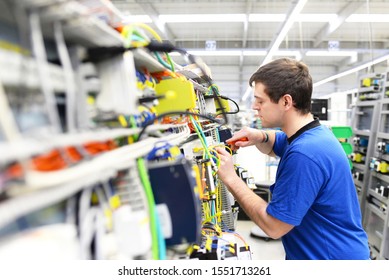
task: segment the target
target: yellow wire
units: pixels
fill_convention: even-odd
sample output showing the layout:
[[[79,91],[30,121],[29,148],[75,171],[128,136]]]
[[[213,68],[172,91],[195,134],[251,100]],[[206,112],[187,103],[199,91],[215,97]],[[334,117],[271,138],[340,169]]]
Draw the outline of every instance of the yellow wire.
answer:
[[[224,148],[225,148],[229,151],[232,156],[233,153],[231,149],[229,149],[231,148],[225,145]]]
[[[141,27],[145,29],[151,34],[160,42],[162,42],[162,39],[161,38],[156,31],[146,24],[142,23],[133,23],[132,25],[140,26]]]
[[[228,234],[232,234],[239,238],[244,244],[244,245],[246,248],[247,251],[249,246],[247,243],[238,233],[234,232],[222,232]]]

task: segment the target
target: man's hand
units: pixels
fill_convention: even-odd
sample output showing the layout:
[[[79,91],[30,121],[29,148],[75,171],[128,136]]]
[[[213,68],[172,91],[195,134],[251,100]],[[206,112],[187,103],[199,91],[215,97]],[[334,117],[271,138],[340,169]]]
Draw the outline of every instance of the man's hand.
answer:
[[[240,148],[241,147],[245,147],[249,146],[254,145],[257,143],[262,142],[263,138],[263,135],[260,130],[255,129],[246,127],[243,128],[243,129],[235,133],[231,138],[226,140],[226,143],[230,145],[232,150],[236,150]]]
[[[235,171],[235,169],[232,157],[225,149],[220,147],[216,147],[215,149],[217,152],[219,156],[220,160],[220,165],[217,173],[219,177],[227,187],[235,180],[239,178]]]

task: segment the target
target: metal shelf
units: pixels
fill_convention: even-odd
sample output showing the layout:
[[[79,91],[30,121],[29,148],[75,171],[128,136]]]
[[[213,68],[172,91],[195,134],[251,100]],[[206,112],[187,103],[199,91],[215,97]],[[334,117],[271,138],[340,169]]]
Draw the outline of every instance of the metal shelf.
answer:
[[[382,88],[379,86],[372,86],[368,87],[363,87],[358,90],[359,93],[378,93],[380,92]]]
[[[24,56],[20,54],[13,52],[0,49],[0,69],[4,69],[0,73],[0,79],[4,86],[14,87],[18,87],[23,86],[32,89],[38,89],[41,87],[40,80],[38,72],[38,67],[36,62],[33,58]],[[51,82],[54,91],[60,92],[64,92],[66,90],[65,77],[62,69],[60,66],[48,63],[47,62],[48,71],[50,75],[48,78]]]
[[[377,138],[388,139],[389,139],[389,133],[377,132]]]
[[[360,100],[356,102],[356,106],[359,107],[363,107],[372,106],[376,105],[377,101],[378,100],[372,100],[360,101]]]
[[[363,170],[365,168],[365,164],[358,163],[352,162],[353,166],[354,167],[358,169]]]
[[[367,205],[368,209],[378,216],[380,218],[383,220],[387,219],[386,218],[386,214],[381,211],[375,206],[370,203],[367,203]]]
[[[354,180],[354,184],[359,187],[362,188],[363,187],[363,183],[362,182],[358,180]]]
[[[387,183],[389,183],[389,175],[385,175],[375,172],[371,172],[371,175],[377,178],[378,178],[383,181]]]
[[[382,196],[371,189],[369,189],[368,194],[374,197],[380,201],[381,202],[386,204],[387,206],[389,201],[388,198]]]
[[[8,192],[16,195],[0,203],[0,227],[1,227],[24,215],[61,201],[73,195],[79,191],[97,182],[104,181],[115,175],[117,171],[132,166],[132,160],[147,154],[161,138],[146,138],[145,140],[110,151],[74,166],[64,170],[48,172],[28,172],[26,176],[26,186],[16,187]],[[187,125],[181,126],[183,131],[162,137],[163,139],[173,144],[178,144],[184,141],[190,135],[190,131]]]
[[[156,59],[149,54],[146,50],[137,48],[139,49],[133,49],[134,59],[135,65],[137,69],[147,68],[150,73],[162,72],[162,71],[166,70]]]
[[[46,1],[45,6],[41,14],[43,26],[43,30],[46,37],[51,37],[53,33],[50,22],[58,21],[62,21],[65,40],[87,47],[120,46],[124,44],[124,40],[119,33],[105,22],[95,16],[90,15],[89,8],[82,4],[74,1],[68,2]],[[30,3],[24,5],[34,6],[43,5],[37,1],[29,1]]]
[[[354,134],[354,135],[369,136],[371,135],[371,132],[370,131],[360,130],[355,129],[353,130]]]

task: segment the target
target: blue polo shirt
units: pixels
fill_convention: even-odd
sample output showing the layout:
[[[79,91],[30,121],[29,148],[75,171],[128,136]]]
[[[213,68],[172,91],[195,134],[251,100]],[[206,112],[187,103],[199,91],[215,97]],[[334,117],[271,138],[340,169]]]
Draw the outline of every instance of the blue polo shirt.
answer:
[[[295,226],[292,230],[282,237],[287,259],[369,259],[369,252],[367,236],[362,226],[360,208],[347,157],[339,142],[330,130],[316,120],[301,129],[289,139],[284,132],[277,132],[273,150],[280,158],[276,176],[276,183],[269,188],[272,193],[272,199],[267,208],[267,213],[284,222]]]

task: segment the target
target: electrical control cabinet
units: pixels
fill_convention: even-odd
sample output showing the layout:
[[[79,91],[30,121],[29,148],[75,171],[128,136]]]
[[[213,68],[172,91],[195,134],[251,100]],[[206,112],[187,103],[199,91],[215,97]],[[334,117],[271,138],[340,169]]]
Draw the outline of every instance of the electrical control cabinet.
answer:
[[[368,235],[372,258],[375,259],[389,259],[388,244],[388,217],[387,212],[389,185],[389,172],[388,163],[389,158],[386,144],[389,140],[388,120],[389,104],[389,100],[386,94],[387,88],[387,73],[373,74],[361,76],[359,80],[358,100],[354,109],[354,118],[353,153],[350,155],[353,162],[353,175],[355,184],[358,191],[359,199],[363,215],[363,225]]]
[[[181,258],[216,259],[239,259],[242,253],[246,260],[250,254],[249,248],[236,231],[237,209],[234,205],[234,199],[217,175],[219,160],[215,147],[225,146],[224,140],[230,135],[226,114],[230,109],[228,98],[222,96],[205,70],[205,65],[197,65],[196,72],[174,63],[167,52],[151,49],[152,42],[162,48],[166,47],[157,33],[144,23],[121,27],[121,14],[103,1],[24,1],[0,1],[0,28],[9,29],[8,36],[0,37],[0,204],[0,256],[12,255],[31,257],[22,250],[33,251],[32,247],[20,247],[17,243],[44,245],[44,240],[33,241],[33,237],[43,232],[66,247],[80,249],[64,254],[62,247],[49,252],[41,249],[35,258],[42,259],[68,258],[85,259],[175,259]],[[13,14],[23,15],[28,22],[21,27]],[[188,62],[196,66],[197,62],[193,59]]]

